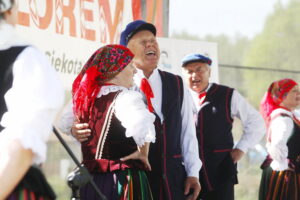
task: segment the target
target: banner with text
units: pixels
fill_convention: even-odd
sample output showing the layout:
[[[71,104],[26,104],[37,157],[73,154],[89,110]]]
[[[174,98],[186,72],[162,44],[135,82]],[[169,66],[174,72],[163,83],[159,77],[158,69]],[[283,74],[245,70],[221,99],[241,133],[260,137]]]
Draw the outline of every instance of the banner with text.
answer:
[[[217,61],[217,45],[213,43],[193,41],[178,40],[163,38],[164,34],[166,20],[163,16],[163,12],[168,9],[168,5],[162,0],[37,0],[23,0],[19,2],[19,21],[17,29],[22,37],[39,48],[44,51],[53,66],[60,75],[64,83],[65,88],[69,90],[74,79],[81,69],[84,64],[93,52],[104,44],[114,43],[118,43],[121,32],[129,22],[138,19],[142,19],[152,23],[157,27],[157,34],[161,50],[160,68],[177,74],[181,74],[180,61],[183,56],[188,53],[197,52],[207,54],[215,61]],[[213,62],[213,80],[217,81],[217,62]]]

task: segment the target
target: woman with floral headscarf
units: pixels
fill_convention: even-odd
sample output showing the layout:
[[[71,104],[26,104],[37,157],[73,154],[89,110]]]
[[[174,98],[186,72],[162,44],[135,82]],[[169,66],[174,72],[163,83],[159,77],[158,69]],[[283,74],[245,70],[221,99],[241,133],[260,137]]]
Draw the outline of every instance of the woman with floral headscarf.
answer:
[[[96,184],[105,196],[110,200],[133,199],[145,200],[152,199],[152,195],[149,186],[144,170],[151,170],[148,160],[149,143],[155,141],[155,132],[153,123],[155,118],[153,114],[149,112],[143,101],[142,96],[139,92],[129,90],[133,85],[133,75],[137,72],[131,62],[134,56],[129,49],[120,45],[108,45],[99,49],[92,55],[83,68],[81,72],[74,81],[72,90],[73,98],[73,110],[78,122],[88,123],[91,130],[91,135],[88,140],[81,143],[81,147],[83,156],[83,163],[92,174]],[[89,184],[80,189],[80,200],[95,200],[99,198]]]
[[[261,112],[265,120],[268,129],[267,140],[267,147],[268,155],[261,167],[263,170],[260,186],[259,199],[262,200],[296,200],[300,199],[300,122],[296,115],[295,110],[300,104],[300,94],[298,85],[293,79],[284,79],[273,82],[270,86],[267,92],[261,102]]]

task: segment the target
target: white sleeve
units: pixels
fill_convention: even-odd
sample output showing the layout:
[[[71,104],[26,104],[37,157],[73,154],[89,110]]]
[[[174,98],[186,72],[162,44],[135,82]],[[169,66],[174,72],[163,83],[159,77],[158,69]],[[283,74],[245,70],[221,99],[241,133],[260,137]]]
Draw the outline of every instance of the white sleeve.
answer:
[[[243,96],[241,96],[235,89],[233,92],[231,104],[231,114],[232,118],[236,117],[240,119],[242,123],[243,127],[243,133],[235,148],[237,148],[241,150],[245,153],[247,152],[249,148],[253,148],[262,138],[266,132],[266,129],[264,121],[262,117],[259,112],[254,109],[246,100]]]
[[[64,93],[62,84],[53,67],[49,63],[45,55],[33,47],[27,47],[19,55],[13,65],[13,82],[12,86],[5,95],[5,100],[8,110],[3,116],[1,120],[1,125],[5,127],[1,134],[1,142],[4,142],[16,139],[20,141],[23,147],[27,149],[31,149],[34,154],[33,163],[38,164],[45,161],[46,157],[46,142],[52,130],[52,124],[58,111],[63,104],[64,98]]]
[[[126,128],[126,137],[133,137],[133,138],[138,146],[142,146],[146,142],[155,142],[155,126],[154,128],[155,115],[149,112],[144,102],[143,101],[142,96],[139,92],[128,90],[123,91],[117,96],[115,106],[115,111],[116,117],[120,120],[123,127]]]
[[[267,146],[268,152],[273,160],[271,164],[271,167],[273,170],[280,171],[286,170],[288,167],[288,158],[287,160],[288,152],[287,141],[291,134],[293,130],[293,121],[290,117],[286,117],[278,116],[278,117],[271,121],[270,127],[271,135],[271,142],[266,144],[268,145]]]
[[[293,113],[296,119],[300,121],[300,109],[297,109],[293,111]]]
[[[56,126],[59,130],[65,134],[70,135],[71,135],[71,129],[73,125],[74,121],[74,116],[72,106],[73,106],[72,101],[69,101],[69,102],[64,108],[62,112],[59,116],[59,118],[56,124]]]
[[[199,172],[202,166],[202,163],[199,157],[198,141],[196,136],[196,132],[195,123],[193,115],[193,100],[189,91],[184,84],[184,93],[182,107],[181,111],[182,119],[181,145],[183,158],[184,163],[187,176],[191,176],[199,178]]]

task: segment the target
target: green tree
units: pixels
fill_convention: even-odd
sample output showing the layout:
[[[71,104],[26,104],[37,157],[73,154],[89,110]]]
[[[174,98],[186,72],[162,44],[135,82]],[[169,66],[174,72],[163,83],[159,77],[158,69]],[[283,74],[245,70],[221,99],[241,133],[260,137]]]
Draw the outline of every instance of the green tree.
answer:
[[[192,35],[184,31],[180,33],[175,33],[170,37],[172,38],[181,39],[194,40],[210,42],[214,42],[218,44],[218,60],[219,64],[224,64],[239,65],[242,63],[246,50],[248,47],[250,42],[248,38],[237,34],[234,38],[230,38],[229,36],[223,34],[219,35],[208,35],[202,38],[197,36],[198,35]]]
[[[300,58],[299,54],[300,48],[300,0],[291,0],[286,7],[279,3],[278,2],[274,8],[274,12],[267,18],[263,31],[254,38],[244,60],[243,65],[248,66],[252,66],[260,68],[269,68],[281,70],[299,70],[300,62]],[[245,79],[245,85],[248,85],[247,95],[252,103],[257,105],[266,90],[272,81],[283,78],[294,78],[295,80],[299,79],[299,74],[265,71],[247,71],[244,75]]]
[[[210,35],[207,36],[202,40],[214,42],[218,43],[218,47],[219,79],[221,84],[227,85],[236,89],[243,94],[245,93],[243,82],[243,70],[234,68],[232,67],[236,66],[240,66],[242,63],[250,43],[250,40],[246,37],[236,34],[234,38],[231,38],[225,35],[212,36]]]

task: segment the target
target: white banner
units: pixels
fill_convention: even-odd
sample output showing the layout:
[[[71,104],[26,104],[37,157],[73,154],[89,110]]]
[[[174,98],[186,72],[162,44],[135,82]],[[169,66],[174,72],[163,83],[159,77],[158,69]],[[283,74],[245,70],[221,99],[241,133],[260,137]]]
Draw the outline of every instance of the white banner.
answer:
[[[157,26],[158,36],[163,35],[163,23],[162,14],[163,6],[162,1],[146,0],[146,13],[143,13],[142,4],[142,0],[54,0],[23,0],[19,2],[19,21],[17,29],[21,36],[41,50],[44,51],[53,66],[60,75],[64,83],[65,88],[69,91],[75,77],[80,71],[82,67],[93,52],[104,44],[111,43],[118,43],[121,32],[129,22],[145,14],[145,20],[152,22]],[[190,53],[201,53],[207,55],[212,58],[213,62],[212,67],[212,80],[218,82],[217,44],[213,43],[196,41],[179,40],[164,38],[157,38],[161,49],[160,69],[172,72],[176,74],[181,74],[181,66],[180,62],[184,55]]]

